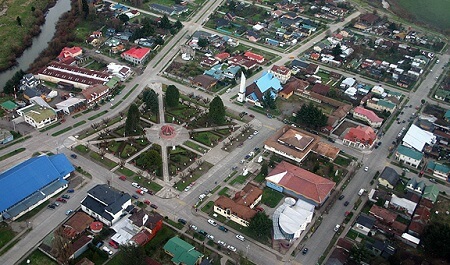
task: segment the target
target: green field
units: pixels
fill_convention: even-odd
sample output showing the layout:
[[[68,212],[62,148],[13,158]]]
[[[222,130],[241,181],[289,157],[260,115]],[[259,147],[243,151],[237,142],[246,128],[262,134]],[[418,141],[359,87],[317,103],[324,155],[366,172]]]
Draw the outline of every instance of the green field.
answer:
[[[450,17],[449,13],[450,7],[450,0],[397,0],[395,1],[389,1],[393,8],[394,8],[394,12],[401,16],[401,17],[405,17],[412,21],[418,21],[423,23],[428,24],[435,28],[439,29],[445,32],[450,32]]]
[[[12,41],[2,41],[2,49],[0,49],[0,68],[8,67],[8,61],[10,58],[13,50],[22,45],[22,41],[27,34],[33,29],[33,25],[35,25],[36,19],[31,10],[33,6],[37,10],[42,10],[50,0],[36,0],[32,1],[24,0],[0,0],[0,40],[14,40]],[[16,17],[20,17],[22,26],[19,26]]]

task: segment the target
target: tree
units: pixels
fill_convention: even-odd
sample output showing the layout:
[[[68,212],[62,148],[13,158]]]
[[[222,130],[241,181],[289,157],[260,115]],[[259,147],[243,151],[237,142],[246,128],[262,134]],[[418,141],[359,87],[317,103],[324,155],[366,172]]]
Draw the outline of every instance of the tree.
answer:
[[[450,260],[450,246],[449,242],[450,234],[450,226],[446,224],[440,223],[432,223],[426,227],[422,239],[422,243],[427,254],[433,257],[442,258]]]
[[[338,44],[333,48],[332,49],[332,55],[335,57],[339,57],[342,53],[343,52],[340,44]]]
[[[155,150],[149,150],[140,156],[136,161],[137,164],[147,170],[152,171],[160,169],[162,165],[162,159],[160,154]]]
[[[177,107],[179,103],[179,98],[180,96],[179,91],[177,87],[173,85],[169,85],[167,88],[166,92],[166,96],[165,99],[167,107],[172,108]]]
[[[87,2],[87,0],[82,0],[82,10],[84,14],[84,19],[86,19],[88,17],[89,13],[89,6]]]
[[[262,212],[259,212],[250,220],[248,228],[250,233],[255,237],[257,237],[265,239],[269,237],[270,237],[271,233],[272,225],[272,221],[269,217],[269,216]]]
[[[350,257],[359,264],[361,261],[365,261],[369,256],[368,250],[363,245],[362,247],[354,246],[350,251]]]
[[[144,265],[146,264],[145,260],[146,254],[144,248],[141,246],[137,246],[133,244],[126,244],[124,245],[120,245],[121,255],[121,264],[140,265]]]
[[[21,20],[20,16],[17,16],[16,19],[18,25],[21,26],[22,26]]]
[[[220,97],[216,96],[211,102],[209,105],[209,110],[208,117],[210,122],[214,124],[220,125],[224,123],[225,121],[225,114],[226,114],[224,105]]]
[[[139,110],[136,104],[132,104],[128,110],[127,119],[125,123],[125,134],[128,135],[132,135],[136,133],[139,129],[139,125],[140,115]]]
[[[125,14],[123,13],[124,14],[120,14],[118,17],[122,23],[124,23],[128,22],[130,18]]]
[[[72,253],[72,248],[71,250],[72,245],[67,237],[66,237],[64,233],[64,229],[61,225],[59,228],[55,230],[53,235],[54,237],[52,243],[52,247],[51,252],[57,259],[61,264],[69,264],[69,258]]]
[[[170,21],[167,16],[168,15],[164,15],[161,19],[160,23],[160,27],[164,29],[170,29],[172,26]]]
[[[208,46],[209,45],[209,41],[205,38],[199,38],[198,43],[197,43],[199,47],[204,48]]]
[[[14,90],[16,86],[16,90],[18,90],[17,87],[19,85],[20,81],[25,74],[25,72],[21,69],[15,73],[11,79],[6,82],[4,88],[3,87],[3,92],[7,94],[12,94],[15,92]]]
[[[264,94],[262,100],[262,104],[264,108],[275,109],[276,107],[274,96],[272,94],[270,90],[267,90]]]
[[[182,22],[181,24],[180,20],[177,20],[174,25],[175,28],[179,30],[183,27]]]
[[[151,111],[152,113],[156,114],[158,111],[159,105],[158,98],[158,94],[152,89],[148,90],[145,90],[143,94],[143,100],[145,104],[146,109]]]
[[[268,174],[268,164],[265,162],[263,162],[261,167],[260,174],[264,177],[266,177]]]
[[[296,114],[296,122],[310,128],[316,129],[325,126],[327,123],[327,116],[323,113],[321,109],[320,109],[310,102],[308,105],[304,104]]]

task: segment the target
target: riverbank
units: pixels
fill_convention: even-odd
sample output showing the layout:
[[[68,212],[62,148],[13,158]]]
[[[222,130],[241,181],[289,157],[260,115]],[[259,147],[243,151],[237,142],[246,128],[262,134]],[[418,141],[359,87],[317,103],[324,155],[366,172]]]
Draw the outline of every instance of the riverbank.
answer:
[[[20,57],[26,49],[32,45],[33,37],[38,36],[41,31],[40,26],[44,24],[45,20],[45,13],[56,4],[56,0],[35,0],[31,1],[25,0],[16,0],[14,1],[9,1],[8,4],[0,8],[0,39],[9,41],[3,41],[2,49],[0,49],[0,72],[5,71],[17,64],[17,60],[16,59]]]

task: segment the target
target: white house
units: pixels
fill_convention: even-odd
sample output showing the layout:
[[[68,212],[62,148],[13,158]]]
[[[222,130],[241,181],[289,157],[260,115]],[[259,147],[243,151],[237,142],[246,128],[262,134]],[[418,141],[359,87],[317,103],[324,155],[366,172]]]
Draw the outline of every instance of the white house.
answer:
[[[18,110],[17,111],[18,114],[23,117],[25,122],[29,124],[34,128],[39,129],[51,124],[57,122],[57,115],[55,109],[40,106],[38,105],[32,104]]]
[[[422,153],[411,148],[407,147],[403,145],[400,145],[397,149],[395,156],[396,160],[401,161],[408,165],[418,168],[423,158],[423,154]]]

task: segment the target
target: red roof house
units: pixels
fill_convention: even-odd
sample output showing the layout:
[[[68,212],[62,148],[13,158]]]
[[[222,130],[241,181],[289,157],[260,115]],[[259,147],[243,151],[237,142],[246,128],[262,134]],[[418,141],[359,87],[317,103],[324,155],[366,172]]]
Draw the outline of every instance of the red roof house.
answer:
[[[363,149],[370,148],[373,146],[377,138],[375,131],[371,127],[367,126],[358,126],[355,128],[351,128],[344,137],[343,142],[344,144],[355,147]]]
[[[135,64],[140,64],[147,58],[150,53],[151,49],[150,48],[142,47],[137,46],[132,48],[127,51],[123,52],[121,55],[122,58]]]
[[[385,208],[375,205],[373,205],[369,211],[369,214],[375,217],[375,218],[383,223],[387,224],[391,224],[394,223],[395,219],[397,218],[397,214]]]
[[[244,53],[244,55],[247,59],[255,61],[261,64],[262,63],[264,62],[265,58],[262,56],[249,51],[248,51]]]
[[[364,108],[364,107],[359,106],[355,108],[353,112],[353,117],[359,119],[366,121],[370,126],[377,128],[381,126],[383,121],[383,119],[379,117],[372,111]]]
[[[215,60],[216,59],[221,62],[222,62],[227,59],[230,58],[230,54],[226,52],[222,52],[224,53],[220,53],[215,56]]]
[[[65,58],[69,57],[73,57],[71,58],[78,56],[82,54],[82,49],[79,47],[75,46],[70,48],[68,47],[64,47],[60,53],[57,58],[60,62],[61,61]]]
[[[276,166],[268,175],[266,178],[267,186],[278,191],[282,192],[306,201],[315,205],[316,206],[321,206],[328,198],[336,183],[306,170],[284,161]]]
[[[330,90],[330,86],[321,83],[317,83],[313,86],[312,91],[313,92],[314,92],[324,96],[326,96]]]

